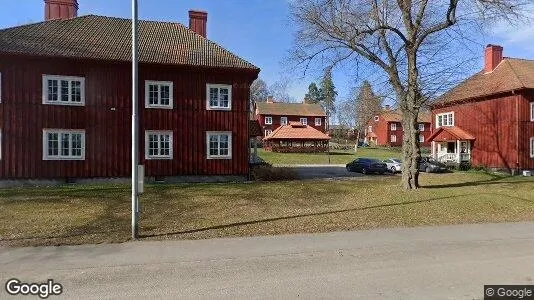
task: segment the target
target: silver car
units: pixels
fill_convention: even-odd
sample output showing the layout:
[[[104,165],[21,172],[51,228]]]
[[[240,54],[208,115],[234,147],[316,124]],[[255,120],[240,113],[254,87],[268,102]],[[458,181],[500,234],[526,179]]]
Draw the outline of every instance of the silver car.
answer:
[[[396,158],[389,158],[382,161],[387,164],[387,169],[393,173],[400,172],[401,172],[402,164],[401,160]]]

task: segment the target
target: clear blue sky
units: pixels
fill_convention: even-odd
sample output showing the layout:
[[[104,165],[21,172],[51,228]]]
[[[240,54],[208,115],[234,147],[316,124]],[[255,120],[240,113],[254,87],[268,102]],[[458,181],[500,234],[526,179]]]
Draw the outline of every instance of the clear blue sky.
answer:
[[[296,99],[302,99],[309,83],[318,79],[319,74],[308,74],[306,78],[301,78],[302,73],[289,73],[284,66],[284,58],[291,46],[293,30],[289,22],[288,7],[289,0],[139,0],[139,13],[141,19],[177,22],[188,25],[188,9],[200,9],[208,12],[208,38],[261,68],[260,76],[270,84],[284,76],[291,79],[289,93]],[[528,25],[517,28],[501,25],[486,37],[478,40],[480,52],[480,68],[482,64],[482,53],[484,45],[488,43],[500,44],[504,46],[505,56],[518,57],[534,59],[534,30]],[[2,1],[2,8],[0,12],[0,28],[4,28],[43,20],[44,10],[44,0],[18,0],[16,1]],[[79,15],[93,14],[129,18],[131,13],[130,0],[79,0]],[[350,70],[341,69],[334,72],[334,81],[339,93],[338,99],[342,100],[348,95],[350,86],[356,84]]]

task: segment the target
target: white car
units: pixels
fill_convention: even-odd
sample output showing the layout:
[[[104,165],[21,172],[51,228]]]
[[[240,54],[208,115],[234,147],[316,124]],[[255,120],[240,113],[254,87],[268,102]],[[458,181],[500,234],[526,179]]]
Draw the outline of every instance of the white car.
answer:
[[[387,169],[393,173],[400,172],[401,172],[402,164],[402,163],[399,159],[395,158],[389,158],[382,161],[387,164]]]

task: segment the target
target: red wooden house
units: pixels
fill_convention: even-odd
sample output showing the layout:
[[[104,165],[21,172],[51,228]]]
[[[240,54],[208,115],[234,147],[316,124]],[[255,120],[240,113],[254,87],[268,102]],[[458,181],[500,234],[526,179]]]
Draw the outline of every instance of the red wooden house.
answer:
[[[0,179],[124,177],[130,176],[131,114],[131,20],[93,15],[77,17],[78,4],[76,0],[45,0],[45,22],[0,29]],[[140,158],[147,176],[156,177],[191,175],[224,175],[245,176],[248,172],[249,141],[248,126],[248,104],[250,83],[258,77],[259,69],[206,38],[207,12],[189,11],[189,28],[175,22],[139,21],[139,90]]]
[[[483,165],[490,168],[517,171],[528,169],[534,169],[534,60],[511,58],[503,57],[503,48],[495,45],[488,45],[485,50],[484,69],[464,81],[443,95],[431,106],[434,131],[431,137],[433,156],[439,160],[456,162],[469,161],[473,165]]]
[[[403,137],[402,118],[401,113],[390,109],[387,105],[382,113],[375,116],[370,120],[369,120],[365,129],[365,141],[371,145],[386,146],[393,146],[395,147],[402,146]],[[419,141],[421,146],[426,147],[430,147],[430,142],[428,139],[431,134],[431,126],[430,115],[426,113],[420,113],[418,126],[419,136]]]
[[[280,126],[289,124],[289,122],[298,122],[304,125],[307,125],[324,133],[326,132],[326,114],[323,108],[318,104],[292,103],[286,103],[274,102],[272,97],[268,97],[267,102],[259,102],[255,104],[255,117],[259,122],[263,130],[264,137],[266,137]]]

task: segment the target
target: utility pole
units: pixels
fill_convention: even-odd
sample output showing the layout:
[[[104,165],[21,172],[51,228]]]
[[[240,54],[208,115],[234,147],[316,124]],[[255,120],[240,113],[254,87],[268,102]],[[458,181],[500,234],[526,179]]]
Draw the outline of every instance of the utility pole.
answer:
[[[131,27],[132,35],[132,119],[131,145],[132,169],[131,195],[132,217],[132,239],[137,239],[138,235],[139,200],[138,195],[138,30],[137,26],[138,20],[138,5],[137,0],[132,0],[132,29]]]

